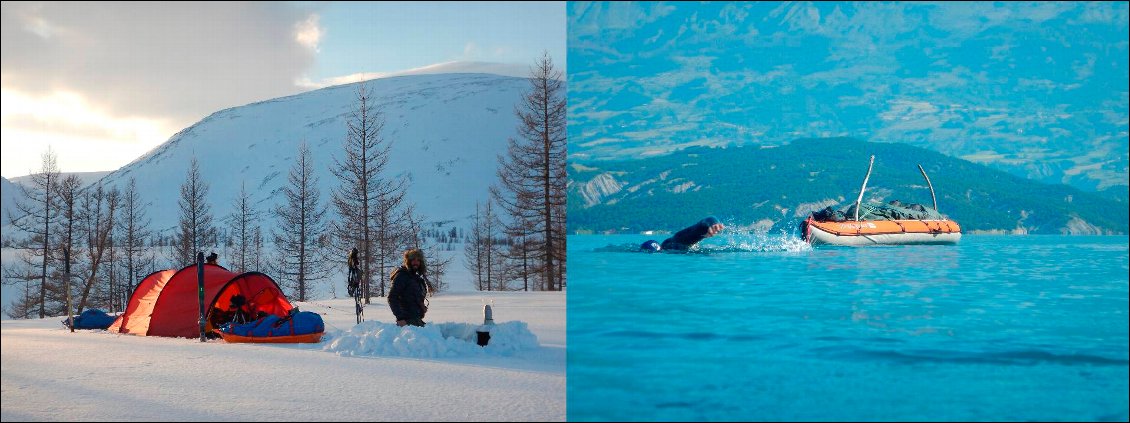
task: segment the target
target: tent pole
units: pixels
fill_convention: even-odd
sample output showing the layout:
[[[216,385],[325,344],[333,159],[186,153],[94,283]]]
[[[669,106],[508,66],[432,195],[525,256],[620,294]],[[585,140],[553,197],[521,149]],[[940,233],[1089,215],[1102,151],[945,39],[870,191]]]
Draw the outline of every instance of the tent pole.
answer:
[[[204,257],[202,252],[198,252],[197,258],[198,276],[198,292],[200,317],[199,321],[200,333],[200,341],[205,343],[205,310],[204,297],[205,293],[204,272]]]
[[[71,285],[70,248],[65,246],[64,251],[65,272],[66,288],[66,304],[70,330],[73,334],[75,330],[74,325],[74,319],[72,306]]]

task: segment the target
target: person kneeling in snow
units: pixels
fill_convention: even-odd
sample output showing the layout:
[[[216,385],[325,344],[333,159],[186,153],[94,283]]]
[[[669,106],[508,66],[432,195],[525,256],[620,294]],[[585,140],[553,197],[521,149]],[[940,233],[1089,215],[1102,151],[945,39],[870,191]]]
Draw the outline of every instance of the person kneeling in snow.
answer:
[[[428,291],[428,283],[426,277],[426,265],[423,252],[418,249],[410,249],[404,253],[404,265],[393,271],[391,277],[392,281],[388,296],[388,302],[391,310],[397,319],[396,324],[400,326],[410,325],[422,327],[426,325],[423,320],[428,308],[426,296]]]

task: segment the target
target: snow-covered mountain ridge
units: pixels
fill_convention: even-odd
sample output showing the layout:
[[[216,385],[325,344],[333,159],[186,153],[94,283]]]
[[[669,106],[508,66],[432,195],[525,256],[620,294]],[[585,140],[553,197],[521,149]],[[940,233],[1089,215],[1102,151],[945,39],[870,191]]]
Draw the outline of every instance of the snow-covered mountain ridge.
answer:
[[[259,222],[267,232],[275,222],[266,212],[283,199],[278,194],[286,182],[300,143],[309,144],[324,205],[340,182],[330,172],[335,160],[343,157],[346,123],[356,102],[357,84],[368,83],[384,119],[383,139],[392,145],[386,178],[404,174],[410,181],[408,199],[430,221],[461,225],[473,213],[476,201],[486,201],[489,185],[496,181],[497,156],[505,153],[507,138],[515,136],[518,121],[513,112],[529,84],[528,79],[485,74],[442,74],[393,77],[326,88],[218,111],[171,137],[168,141],[100,180],[103,185],[123,187],[134,177],[143,200],[150,204],[147,211],[154,230],[167,230],[177,226],[179,189],[185,179],[191,160],[195,157],[210,188],[208,198],[217,221],[230,213],[244,183],[262,217]]]

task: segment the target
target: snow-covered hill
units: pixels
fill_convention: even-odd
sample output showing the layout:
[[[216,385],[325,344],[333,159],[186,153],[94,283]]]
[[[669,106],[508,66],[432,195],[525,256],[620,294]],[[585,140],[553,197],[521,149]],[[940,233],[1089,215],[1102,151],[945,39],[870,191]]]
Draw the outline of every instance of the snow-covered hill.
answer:
[[[218,111],[174,135],[167,142],[101,179],[102,184],[122,188],[134,177],[143,200],[150,204],[147,212],[154,230],[167,231],[177,226],[179,190],[194,156],[199,162],[202,174],[210,187],[208,199],[218,226],[229,212],[244,182],[262,216],[259,222],[267,234],[275,219],[265,212],[282,200],[279,191],[285,184],[301,141],[310,146],[325,205],[338,182],[330,172],[335,158],[342,158],[347,121],[355,102],[357,82]],[[392,144],[387,176],[405,175],[411,180],[408,197],[431,222],[448,221],[449,225],[464,226],[476,205],[488,197],[488,186],[496,181],[497,155],[505,153],[507,138],[515,136],[518,121],[513,112],[529,85],[528,79],[487,74],[441,74],[392,77],[368,81],[378,107],[382,108],[385,121],[383,138]]]
[[[19,187],[5,178],[0,178],[0,220],[1,218],[6,226],[7,221],[7,212],[13,208],[17,198],[24,196]]]
[[[95,171],[91,172],[61,172],[59,176],[59,181],[71,175],[77,176],[83,186],[96,182],[110,173],[110,171]],[[21,185],[26,185],[31,183],[32,175],[26,175],[12,178],[10,182]]]

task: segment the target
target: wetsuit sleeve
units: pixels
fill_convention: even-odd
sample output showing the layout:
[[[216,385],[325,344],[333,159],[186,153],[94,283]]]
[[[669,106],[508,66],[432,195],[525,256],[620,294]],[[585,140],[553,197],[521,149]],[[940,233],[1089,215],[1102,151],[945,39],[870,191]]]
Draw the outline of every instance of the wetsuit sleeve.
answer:
[[[664,241],[664,248],[667,248],[667,245],[672,242],[688,248],[701,241],[706,237],[710,227],[719,221],[714,217],[708,217],[691,226],[681,230],[676,233],[670,238]]]

